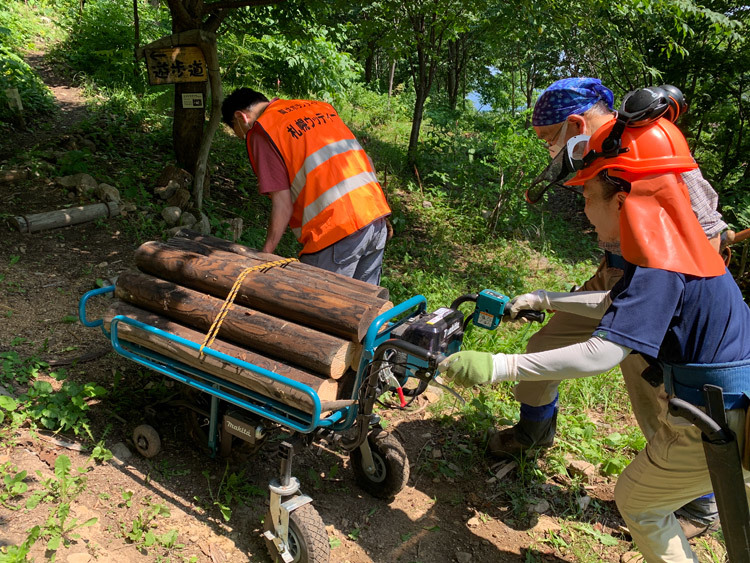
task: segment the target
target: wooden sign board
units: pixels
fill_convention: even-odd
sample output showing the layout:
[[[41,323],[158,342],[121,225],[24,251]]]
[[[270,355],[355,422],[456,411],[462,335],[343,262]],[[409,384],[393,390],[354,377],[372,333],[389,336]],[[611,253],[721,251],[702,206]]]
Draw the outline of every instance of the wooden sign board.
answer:
[[[146,50],[146,60],[150,85],[190,82],[200,82],[208,80],[208,73],[204,55],[201,49],[196,46],[177,46],[169,48]]]

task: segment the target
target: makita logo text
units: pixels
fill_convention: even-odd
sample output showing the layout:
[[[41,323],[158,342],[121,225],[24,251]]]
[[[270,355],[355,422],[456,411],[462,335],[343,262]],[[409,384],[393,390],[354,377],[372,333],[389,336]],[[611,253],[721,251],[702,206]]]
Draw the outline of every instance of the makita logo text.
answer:
[[[229,428],[239,432],[249,437],[254,438],[254,434],[252,431],[240,426],[234,424],[230,421],[226,419],[226,423]]]

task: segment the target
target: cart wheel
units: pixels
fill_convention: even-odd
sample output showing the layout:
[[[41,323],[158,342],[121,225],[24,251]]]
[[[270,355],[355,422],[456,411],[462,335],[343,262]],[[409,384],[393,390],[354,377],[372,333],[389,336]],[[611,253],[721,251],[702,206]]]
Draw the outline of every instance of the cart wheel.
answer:
[[[351,452],[351,459],[357,484],[364,490],[376,498],[389,499],[395,497],[407,483],[409,476],[409,463],[404,449],[400,442],[393,436],[380,429],[371,432],[367,439],[372,452],[375,469],[373,473],[368,473],[364,465],[362,453],[359,447]]]
[[[288,544],[294,563],[328,563],[330,558],[330,546],[324,523],[316,509],[310,504],[306,504],[290,512],[288,539]],[[266,539],[266,546],[273,561],[282,561],[277,549],[273,542]],[[264,526],[264,531],[272,530],[273,526],[270,511],[265,515]]]
[[[151,458],[157,455],[161,449],[161,442],[157,431],[150,425],[143,424],[135,428],[133,432],[133,441],[138,452],[145,458]]]

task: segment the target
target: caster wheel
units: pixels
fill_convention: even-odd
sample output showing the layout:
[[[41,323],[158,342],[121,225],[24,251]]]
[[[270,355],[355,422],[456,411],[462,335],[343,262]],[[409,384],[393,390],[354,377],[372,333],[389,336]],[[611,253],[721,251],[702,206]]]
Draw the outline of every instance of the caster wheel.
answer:
[[[133,432],[133,441],[138,452],[145,458],[151,458],[157,455],[161,449],[161,442],[157,431],[149,425],[144,424],[135,428]]]
[[[401,443],[393,436],[380,429],[371,432],[367,439],[370,446],[375,467],[373,472],[368,472],[364,464],[362,453],[360,447],[351,452],[351,460],[357,484],[364,490],[376,498],[391,499],[406,485],[410,472],[408,459]]]
[[[293,558],[293,563],[329,563],[330,557],[330,545],[323,521],[315,508],[310,504],[306,504],[291,512],[289,521],[288,544],[290,553]],[[273,562],[279,562],[283,561],[272,541],[265,539],[266,545]],[[270,512],[265,515],[264,526],[264,531],[273,529],[272,518]]]

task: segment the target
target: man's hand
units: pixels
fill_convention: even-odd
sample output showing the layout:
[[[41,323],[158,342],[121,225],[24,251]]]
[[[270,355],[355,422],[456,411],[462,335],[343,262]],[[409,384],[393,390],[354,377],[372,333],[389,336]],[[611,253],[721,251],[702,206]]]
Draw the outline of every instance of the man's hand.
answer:
[[[447,379],[452,379],[458,384],[464,387],[486,384],[492,382],[494,369],[493,362],[493,357],[491,353],[472,351],[462,351],[454,354],[449,357],[440,364],[438,368],[439,372],[444,374]]]
[[[509,301],[508,305],[511,319],[515,319],[521,310],[531,310],[540,311],[549,308],[549,304],[547,298],[545,290],[537,290],[530,293],[520,295],[515,297]]]

